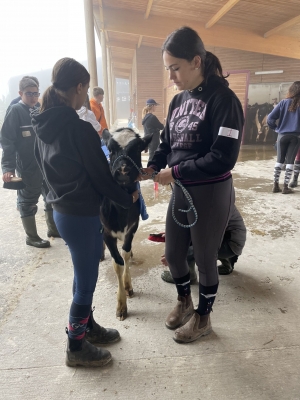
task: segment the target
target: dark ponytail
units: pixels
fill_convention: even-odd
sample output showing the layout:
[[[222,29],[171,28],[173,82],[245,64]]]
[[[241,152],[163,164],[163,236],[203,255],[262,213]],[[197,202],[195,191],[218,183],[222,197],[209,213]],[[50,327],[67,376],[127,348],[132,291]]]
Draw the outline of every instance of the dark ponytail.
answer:
[[[290,87],[287,94],[286,98],[292,99],[292,101],[288,109],[288,111],[295,112],[300,105],[300,81],[295,81]]]
[[[181,27],[170,34],[165,41],[162,47],[162,52],[166,52],[174,57],[178,58],[185,59],[190,62],[194,59],[195,56],[200,56],[202,63],[201,62],[202,73],[206,82],[211,75],[216,75],[224,79],[229,76],[224,76],[223,73],[221,64],[219,60],[213,53],[206,51],[203,42],[199,36],[197,32],[189,27]]]
[[[75,87],[79,84],[85,85],[89,83],[90,79],[90,75],[84,66],[75,60],[71,58],[61,58],[54,66],[52,72],[52,80],[51,78],[52,85],[43,93],[42,100],[41,111],[44,111],[52,107],[58,106],[69,105],[69,100],[66,93],[70,89]]]

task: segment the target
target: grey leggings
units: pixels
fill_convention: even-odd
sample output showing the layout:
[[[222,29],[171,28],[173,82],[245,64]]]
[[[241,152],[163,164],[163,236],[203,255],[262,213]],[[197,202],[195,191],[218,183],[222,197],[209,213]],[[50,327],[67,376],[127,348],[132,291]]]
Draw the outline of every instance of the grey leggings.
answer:
[[[172,216],[172,207],[173,197],[175,194],[175,215],[178,221],[184,224],[191,224],[195,218],[193,212],[185,213],[178,211],[178,209],[188,209],[189,205],[180,187],[175,185],[167,213],[166,223],[165,248],[165,254],[172,276],[176,278],[181,278],[188,274],[189,268],[186,260],[189,247],[191,240],[194,245],[194,255],[199,271],[199,281],[204,286],[212,286],[218,284],[218,278],[217,261],[218,253],[227,224],[235,202],[235,196],[231,178],[225,181],[218,183],[199,186],[186,187],[192,198],[193,202],[198,214],[198,221],[192,228],[182,228],[175,222]]]

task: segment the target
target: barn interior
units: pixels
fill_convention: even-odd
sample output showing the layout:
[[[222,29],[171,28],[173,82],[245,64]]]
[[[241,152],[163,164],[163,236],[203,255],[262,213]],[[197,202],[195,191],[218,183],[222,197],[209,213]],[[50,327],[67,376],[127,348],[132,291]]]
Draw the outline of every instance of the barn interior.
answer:
[[[149,219],[141,222],[134,241],[131,271],[135,296],[128,300],[128,318],[121,322],[115,318],[117,282],[109,252],[100,265],[98,283],[94,298],[95,317],[103,326],[118,329],[123,340],[108,347],[113,356],[113,363],[101,369],[67,368],[64,364],[66,337],[64,330],[71,301],[72,265],[67,248],[62,240],[51,238],[51,249],[37,251],[25,245],[21,227],[16,233],[13,227],[22,225],[15,210],[5,211],[10,224],[1,219],[0,228],[7,239],[1,253],[8,272],[14,270],[14,282],[0,283],[2,297],[0,338],[2,344],[0,352],[1,399],[124,399],[257,400],[300,400],[299,362],[300,298],[300,208],[297,202],[300,192],[297,187],[292,199],[271,192],[275,154],[273,146],[276,137],[274,132],[264,130],[263,117],[257,126],[258,110],[265,116],[263,106],[267,109],[285,97],[289,85],[300,78],[300,0],[84,0],[87,38],[88,68],[91,75],[91,87],[98,85],[95,39],[101,42],[105,113],[111,129],[127,124],[127,119],[118,120],[118,100],[116,94],[116,80],[121,80],[129,90],[128,118],[134,121],[136,130],[142,133],[141,116],[146,100],[152,97],[160,104],[155,115],[162,121],[166,116],[169,102],[178,91],[170,81],[163,65],[160,48],[167,35],[178,27],[186,25],[197,30],[207,49],[218,56],[232,88],[242,103],[246,119],[243,142],[238,162],[233,172],[237,206],[243,215],[247,229],[247,242],[232,274],[220,277],[219,291],[212,315],[213,333],[189,345],[179,345],[172,340],[173,332],[165,328],[164,322],[176,299],[175,287],[161,280],[162,265],[159,258],[164,252],[164,244],[148,241],[149,234],[163,232],[165,228],[165,218],[171,191],[169,187],[155,187],[152,181],[142,182],[142,192],[147,205]],[[15,204],[14,194],[1,188],[0,203],[3,211],[8,203]],[[41,233],[45,227],[42,202],[37,215],[37,223]],[[192,286],[192,295],[197,298],[197,286]],[[148,155],[143,153],[143,166],[147,163]]]

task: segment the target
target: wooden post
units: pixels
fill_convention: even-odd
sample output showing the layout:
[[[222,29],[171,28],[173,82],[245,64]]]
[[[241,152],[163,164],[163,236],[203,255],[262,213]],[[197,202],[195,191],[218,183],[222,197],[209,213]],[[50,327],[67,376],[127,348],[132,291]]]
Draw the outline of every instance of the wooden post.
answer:
[[[101,30],[100,37],[101,35],[101,40],[102,60],[103,80],[104,92],[104,107],[106,120],[108,124],[108,127],[110,127],[110,109],[109,105],[110,99],[110,95],[108,87],[108,76],[107,65],[108,67],[107,60],[107,52],[106,39],[105,34],[103,30]]]
[[[88,62],[88,67],[91,78],[90,79],[90,87],[98,86],[97,70],[96,59],[95,38],[94,31],[94,25],[93,4],[93,0],[84,0],[85,25],[86,31],[87,54]]]
[[[108,92],[109,98],[110,116],[110,125],[112,126],[114,122],[113,119],[113,105],[112,86],[112,78],[111,63],[111,59],[110,50],[111,49],[107,48],[107,65],[108,83]]]

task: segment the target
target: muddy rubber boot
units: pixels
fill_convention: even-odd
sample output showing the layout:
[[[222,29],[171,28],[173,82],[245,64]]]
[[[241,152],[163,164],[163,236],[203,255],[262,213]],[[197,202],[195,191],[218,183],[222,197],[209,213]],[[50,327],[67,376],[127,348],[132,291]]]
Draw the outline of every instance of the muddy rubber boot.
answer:
[[[109,363],[112,359],[111,353],[105,349],[98,348],[87,341],[85,338],[81,340],[81,346],[73,352],[72,350],[72,346],[74,342],[79,342],[76,340],[68,339],[66,354],[66,358],[65,362],[67,366],[72,367],[82,366],[85,367],[100,367],[104,366]]]
[[[42,239],[38,236],[37,231],[36,225],[35,216],[31,216],[27,217],[21,218],[23,226],[27,236],[26,237],[26,243],[27,245],[39,248],[46,248],[50,247],[50,242]]]
[[[93,316],[93,311],[95,310],[92,310],[87,324],[86,336],[85,337],[87,341],[96,345],[103,345],[112,343],[116,342],[120,340],[120,336],[119,332],[115,329],[105,328],[96,323]]]
[[[295,193],[292,189],[288,187],[288,184],[284,184],[282,192],[282,194],[291,194]]]
[[[221,265],[218,265],[218,269],[219,275],[228,275],[233,272],[234,267],[233,267],[232,263],[231,263],[229,258],[222,259],[220,258],[218,259],[221,261]]]
[[[192,316],[188,322],[184,325],[175,331],[173,339],[178,343],[189,343],[194,341],[198,339],[203,336],[208,335],[212,330],[210,318],[210,315],[203,317],[207,320],[205,325],[201,327],[201,316],[195,311]]]
[[[290,188],[294,188],[298,186],[298,177],[297,175],[297,179],[294,175],[293,179],[289,185]]]
[[[190,283],[191,285],[196,284],[198,283],[197,274],[195,268],[195,260],[192,260],[188,262],[190,274]],[[163,271],[161,275],[161,279],[166,282],[169,283],[175,284],[175,283],[172,276],[170,272],[170,271],[165,270],[167,271]]]
[[[278,182],[274,182],[273,189],[272,187],[272,192],[275,193],[282,192],[281,187],[280,189],[279,184]]]
[[[48,237],[54,237],[61,238],[61,237],[56,227],[56,225],[53,218],[53,210],[49,210],[51,211],[45,211],[45,217],[48,229],[47,234]]]
[[[194,308],[192,300],[191,295],[185,296],[187,297],[178,296],[177,300],[178,300],[177,304],[175,307],[168,316],[166,320],[165,324],[168,329],[175,329],[179,327],[181,325],[187,322],[192,315],[194,311]]]

